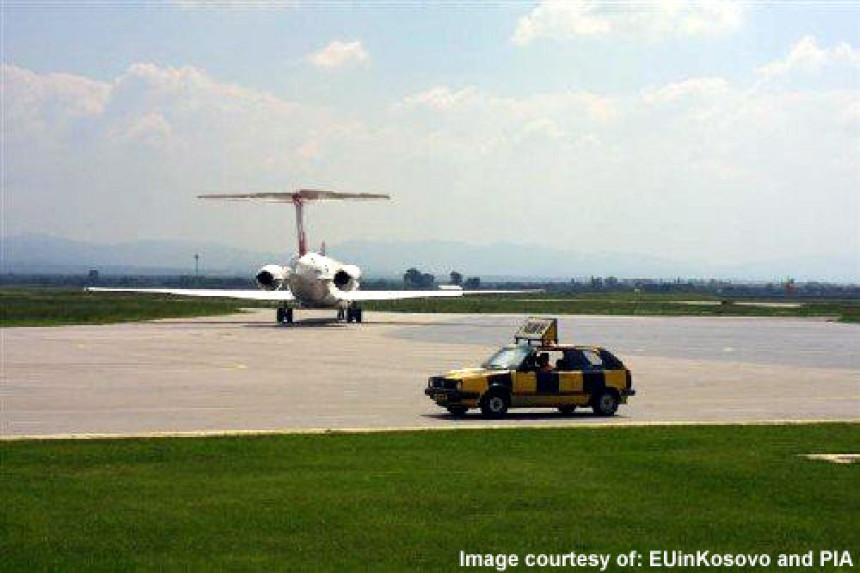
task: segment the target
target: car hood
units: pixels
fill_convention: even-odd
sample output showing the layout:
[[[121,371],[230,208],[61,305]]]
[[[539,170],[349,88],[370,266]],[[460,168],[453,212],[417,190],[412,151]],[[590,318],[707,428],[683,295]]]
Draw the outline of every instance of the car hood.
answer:
[[[493,370],[480,367],[475,368],[466,368],[453,370],[446,372],[443,376],[449,379],[462,379],[482,376],[494,373],[505,372],[501,370]]]

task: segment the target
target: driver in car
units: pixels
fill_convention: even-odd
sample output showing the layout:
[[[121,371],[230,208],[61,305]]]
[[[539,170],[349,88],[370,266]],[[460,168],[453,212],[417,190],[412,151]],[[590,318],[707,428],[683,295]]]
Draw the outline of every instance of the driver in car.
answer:
[[[536,363],[537,363],[537,372],[550,372],[553,370],[549,360],[549,354],[544,352],[538,355]]]

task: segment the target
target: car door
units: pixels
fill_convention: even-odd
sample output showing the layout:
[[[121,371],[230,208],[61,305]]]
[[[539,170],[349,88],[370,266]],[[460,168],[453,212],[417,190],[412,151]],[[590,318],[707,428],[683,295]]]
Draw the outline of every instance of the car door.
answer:
[[[512,373],[513,382],[512,397],[512,406],[517,406],[522,407],[534,405],[534,399],[536,392],[537,382],[534,361],[534,351],[530,355],[525,358],[517,370]]]
[[[594,377],[590,370],[590,364],[580,349],[571,349],[564,352],[563,366],[560,372],[560,384],[559,393],[561,397],[561,401],[566,405],[585,405],[587,402],[587,396],[584,389],[586,377],[590,380]]]
[[[589,398],[602,392],[606,384],[605,373],[602,359],[596,351],[589,349],[583,349],[582,353],[585,358],[587,363],[584,367],[583,374],[583,391]]]
[[[535,373],[536,383],[536,394],[543,395],[557,395],[559,392],[559,373],[557,369],[548,372],[538,371]]]
[[[543,349],[538,353],[547,355],[550,371],[545,371],[537,370],[535,373],[535,394],[533,403],[535,406],[548,407],[554,407],[559,405],[560,383],[560,372],[558,366],[563,362],[561,352],[557,350],[547,349]]]

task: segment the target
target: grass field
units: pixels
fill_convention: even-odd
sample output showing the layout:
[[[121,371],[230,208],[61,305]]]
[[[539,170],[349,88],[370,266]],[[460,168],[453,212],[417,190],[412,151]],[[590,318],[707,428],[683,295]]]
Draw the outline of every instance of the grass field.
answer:
[[[2,443],[0,552],[3,570],[125,570],[129,569],[260,570],[454,570],[461,550],[476,553],[614,553],[656,550],[776,553],[827,549],[854,550],[855,566],[860,535],[860,467],[809,461],[797,455],[815,452],[857,452],[860,448],[860,424],[824,424],[811,426],[679,427],[422,432],[182,439]]]
[[[204,316],[238,313],[242,307],[254,306],[254,301],[238,301],[226,299],[185,298],[157,295],[143,295],[120,293],[97,293],[85,292],[79,289],[31,288],[0,289],[0,326],[46,326],[76,324],[102,324],[120,322],[129,322],[162,318]]]
[[[734,303],[697,305],[683,304],[679,301],[693,300],[719,302],[715,297],[685,294],[660,295],[623,293],[571,295],[541,293],[507,296],[480,296],[455,299],[420,299],[366,303],[365,309],[396,312],[451,313],[481,313],[621,315],[829,317],[846,322],[860,322],[860,301],[804,301],[800,307],[761,307]],[[275,307],[274,303],[122,293],[93,293],[75,289],[37,288],[0,288],[0,326],[44,326],[78,324],[100,324],[177,317],[205,316],[234,313],[245,307]],[[756,302],[747,299],[737,302]]]
[[[695,294],[671,294],[667,295],[623,293],[560,295],[549,293],[524,295],[500,296],[480,296],[459,298],[419,299],[370,303],[364,306],[369,309],[402,312],[486,313],[613,315],[717,316],[831,317],[844,322],[860,322],[860,300],[829,301],[821,300],[796,301],[800,307],[781,307],[753,306],[748,303],[793,302],[780,299],[753,299],[729,300],[724,305],[717,297]],[[712,304],[687,304],[682,301],[699,301]]]

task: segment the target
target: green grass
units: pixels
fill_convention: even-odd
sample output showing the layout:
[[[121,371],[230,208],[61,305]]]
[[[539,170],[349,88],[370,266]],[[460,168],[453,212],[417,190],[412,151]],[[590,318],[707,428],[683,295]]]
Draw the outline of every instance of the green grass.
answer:
[[[808,426],[653,427],[310,435],[223,438],[1,443],[0,486],[0,556],[3,570],[227,569],[232,570],[456,570],[458,552],[511,553],[624,552],[658,550],[776,553],[828,549],[853,550],[856,564],[860,526],[860,467],[808,461],[797,454],[816,452],[857,452],[860,448],[860,424],[825,424]]]
[[[507,296],[483,296],[437,299],[418,299],[364,303],[365,309],[398,312],[449,313],[479,313],[629,315],[830,317],[846,322],[860,322],[860,301],[804,301],[800,308],[771,308],[740,305],[734,303],[704,306],[677,304],[678,300],[720,300],[713,296],[684,294],[643,294],[621,293],[572,295],[541,293]],[[248,307],[273,307],[274,303],[242,300],[197,298],[125,293],[92,293],[77,289],[41,288],[0,288],[0,326],[46,326],[76,324],[99,324],[157,319],[231,314]]]
[[[220,315],[236,313],[243,307],[255,306],[254,301],[241,301],[226,299],[186,298],[157,295],[122,293],[102,293],[86,292],[81,289],[30,288],[10,288],[0,290],[0,326],[47,326],[77,324],[100,324],[138,321],[164,318]]]
[[[700,305],[679,304],[678,301],[720,301],[717,297],[694,294],[668,295],[615,293],[607,294],[559,295],[552,293],[500,296],[481,296],[458,298],[414,299],[370,303],[365,305],[367,309],[397,312],[440,313],[483,313],[615,315],[690,316],[761,316],[784,317],[830,317],[843,322],[860,322],[860,301],[826,301],[820,300],[798,301],[801,306],[796,308],[788,307],[777,308],[743,305],[736,302],[795,302],[778,299],[758,299],[728,300],[726,304]]]

